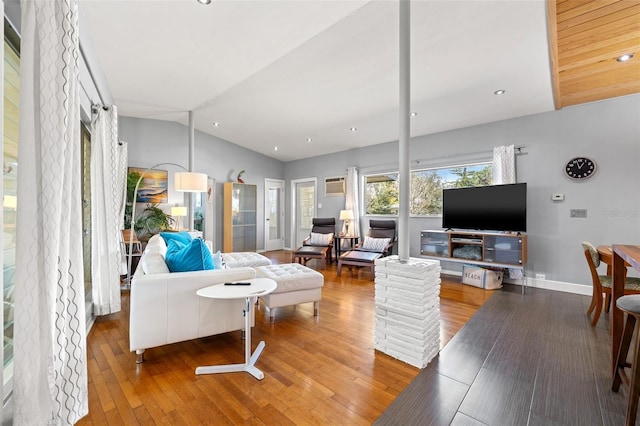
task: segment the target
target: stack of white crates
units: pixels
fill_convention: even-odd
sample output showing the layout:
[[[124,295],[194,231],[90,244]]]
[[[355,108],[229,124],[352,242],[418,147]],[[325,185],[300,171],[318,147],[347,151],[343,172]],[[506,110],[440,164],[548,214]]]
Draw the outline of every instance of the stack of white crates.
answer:
[[[440,263],[436,260],[410,258],[407,262],[401,263],[398,256],[390,256],[376,260],[375,273],[375,349],[418,368],[424,368],[439,351],[440,341],[440,314],[439,305],[440,279]]]

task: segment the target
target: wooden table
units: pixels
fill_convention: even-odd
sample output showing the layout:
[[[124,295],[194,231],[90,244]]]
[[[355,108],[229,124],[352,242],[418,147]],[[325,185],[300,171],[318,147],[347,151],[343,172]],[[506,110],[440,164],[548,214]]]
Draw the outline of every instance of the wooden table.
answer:
[[[612,379],[615,379],[617,371],[616,365],[622,339],[623,325],[623,312],[617,308],[616,303],[617,299],[624,295],[624,286],[626,278],[626,264],[627,264],[640,272],[640,245],[622,245],[614,244],[612,247],[613,256],[612,267],[612,309],[611,324],[612,346]]]
[[[611,245],[601,245],[597,247],[601,262],[605,263],[607,266],[607,275],[611,275],[613,266],[613,251]],[[627,262],[625,262],[626,267],[632,266]]]

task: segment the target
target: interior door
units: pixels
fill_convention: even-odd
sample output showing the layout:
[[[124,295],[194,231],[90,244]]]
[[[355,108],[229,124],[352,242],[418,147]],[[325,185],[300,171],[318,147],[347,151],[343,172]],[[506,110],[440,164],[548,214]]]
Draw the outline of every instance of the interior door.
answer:
[[[264,228],[265,232],[265,251],[278,250],[284,249],[284,181],[280,180],[265,179],[265,224]]]
[[[292,249],[299,247],[304,239],[309,235],[312,227],[312,220],[316,213],[316,179],[308,179],[306,180],[298,180],[292,182],[294,196],[292,197],[293,225],[293,234]]]

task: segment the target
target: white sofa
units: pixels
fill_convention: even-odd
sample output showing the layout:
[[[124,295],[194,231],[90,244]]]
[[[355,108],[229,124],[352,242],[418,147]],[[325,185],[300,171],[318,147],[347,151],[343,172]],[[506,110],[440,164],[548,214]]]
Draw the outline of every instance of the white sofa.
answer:
[[[244,329],[244,300],[216,300],[203,298],[196,295],[198,289],[220,283],[255,278],[255,269],[248,267],[189,272],[170,272],[163,261],[167,246],[159,235],[151,238],[132,279],[130,295],[130,350],[137,353],[136,363],[143,362],[145,349],[187,340]],[[254,324],[253,311],[250,324]]]

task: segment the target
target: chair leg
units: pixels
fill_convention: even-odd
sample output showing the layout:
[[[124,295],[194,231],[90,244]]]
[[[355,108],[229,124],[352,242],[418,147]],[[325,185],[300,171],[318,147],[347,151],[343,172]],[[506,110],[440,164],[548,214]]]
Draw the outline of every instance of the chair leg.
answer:
[[[627,365],[627,358],[632,336],[635,328],[636,318],[632,315],[627,315],[627,319],[625,323],[618,357],[616,364],[616,370],[612,387],[612,391],[618,392],[621,381],[620,371],[624,369]]]
[[[640,342],[638,342],[639,334],[638,328],[634,332],[636,341],[635,345],[633,361],[632,362],[632,369],[629,393],[629,398],[627,406],[626,425],[635,426],[640,393],[640,381],[637,376],[640,366],[638,365],[640,361]]]
[[[595,327],[597,323],[602,310],[603,301],[601,296],[596,302],[595,311],[594,316],[592,322],[592,327]]]
[[[608,292],[605,297],[605,313],[609,313],[611,304],[611,298],[612,300],[611,293],[612,292]]]
[[[314,301],[314,316],[316,316],[317,318],[319,311],[319,301]]]
[[[342,264],[340,260],[338,260],[337,275],[337,276],[341,276],[341,274]]]
[[[594,286],[591,303],[589,307],[587,312],[587,316],[588,316],[592,313],[596,306],[597,300],[596,288]]]

